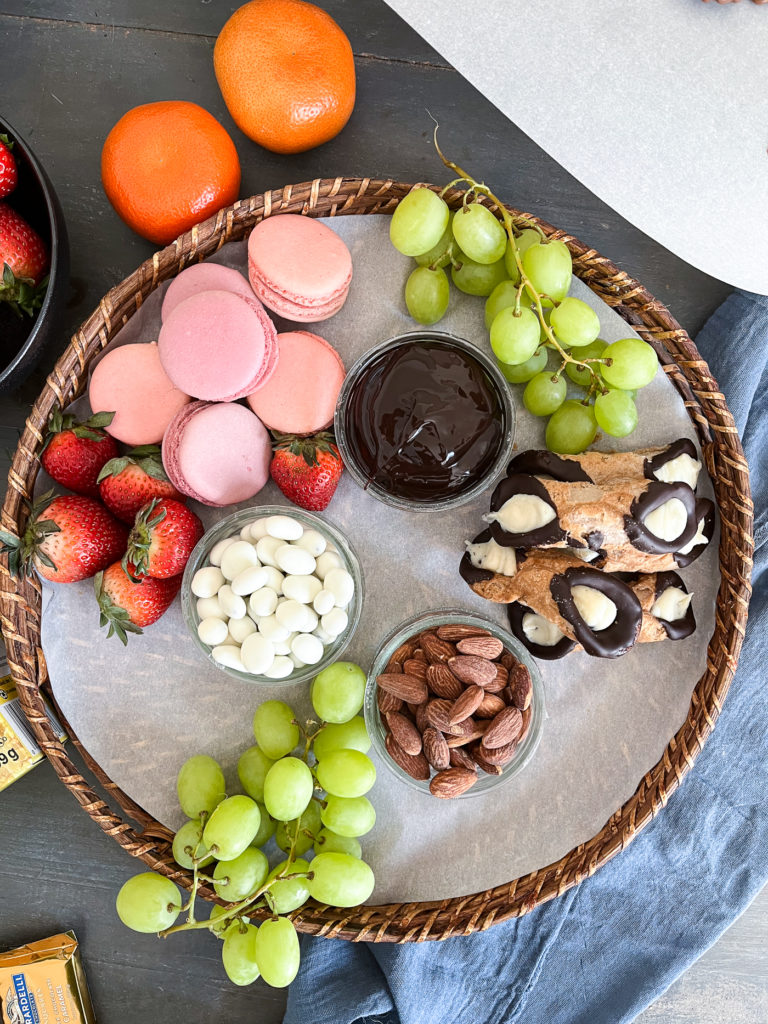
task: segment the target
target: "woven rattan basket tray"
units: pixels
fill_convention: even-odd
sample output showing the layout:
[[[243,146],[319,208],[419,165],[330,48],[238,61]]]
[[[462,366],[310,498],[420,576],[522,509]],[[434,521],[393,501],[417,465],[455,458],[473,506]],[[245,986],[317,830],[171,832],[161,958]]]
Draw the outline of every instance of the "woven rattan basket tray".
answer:
[[[686,721],[670,741],[658,763],[640,781],[635,792],[590,841],[571,850],[557,862],[492,889],[443,901],[365,906],[343,911],[309,902],[293,915],[298,930],[355,940],[378,941],[419,941],[467,934],[526,913],[582,881],[627,846],[665,804],[693,764],[717,720],[736,667],[746,623],[750,590],[753,515],[747,466],[731,413],[708,367],[685,332],[665,308],[637,282],[582,242],[537,220],[547,234],[563,240],[572,252],[575,273],[655,348],[665,371],[677,388],[696,427],[717,500],[721,520],[720,572],[715,631],[709,642],[706,670],[694,689]],[[65,406],[85,388],[90,361],[109,343],[155,288],[189,264],[209,256],[227,242],[243,239],[258,220],[281,212],[327,217],[355,214],[390,214],[412,185],[387,180],[339,178],[304,183],[243,200],[193,229],[144,264],[105,296],[68,345],[34,405],[13,458],[1,527],[16,534],[22,531],[39,466],[39,454],[49,416],[56,406]],[[40,693],[50,686],[40,641],[41,591],[37,579],[12,580],[4,560],[0,568],[0,608],[9,664],[34,733],[64,784],[98,825],[134,857],[188,887],[191,876],[176,865],[171,854],[171,833],[120,791],[69,732],[94,779],[85,778],[51,730]],[[461,203],[460,191],[445,195],[453,209]]]

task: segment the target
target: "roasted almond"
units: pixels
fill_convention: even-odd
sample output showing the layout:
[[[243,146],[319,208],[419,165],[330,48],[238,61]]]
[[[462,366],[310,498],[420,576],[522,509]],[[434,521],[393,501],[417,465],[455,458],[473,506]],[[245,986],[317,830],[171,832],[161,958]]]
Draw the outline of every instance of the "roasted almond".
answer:
[[[501,766],[492,764],[482,754],[480,750],[480,745],[470,749],[469,753],[474,762],[487,774],[497,776],[502,774],[502,770]]]
[[[505,650],[500,659],[501,664],[510,672],[515,665],[519,664],[519,663],[516,657],[510,652]]]
[[[421,648],[424,652],[428,661],[432,664],[439,662],[446,662],[456,655],[456,649],[453,644],[445,641],[429,633],[420,635],[419,642]]]
[[[417,646],[417,640],[412,638],[400,645],[390,657],[390,661],[398,663],[402,665],[405,661],[411,657]]]
[[[502,641],[489,635],[463,638],[457,642],[456,646],[460,654],[477,656],[490,660],[497,658],[501,655],[504,649]]]
[[[532,709],[530,706],[522,712],[522,726],[517,742],[521,743],[527,735],[530,728],[532,717]]]
[[[425,702],[418,706],[415,717],[416,726],[422,734],[429,725],[426,715],[427,711],[428,703]]]
[[[487,659],[471,655],[460,655],[449,658],[448,667],[458,679],[466,684],[483,686],[496,680],[496,666]]]
[[[426,683],[419,678],[402,673],[386,673],[377,677],[378,686],[393,695],[408,703],[419,704],[426,700],[428,695]]]
[[[392,712],[386,715],[386,722],[394,739],[407,754],[416,755],[422,750],[422,736],[415,724],[399,712]]]
[[[451,749],[467,745],[482,737],[490,725],[490,720],[477,721],[473,719],[469,719],[452,728],[460,731],[446,737],[448,745]]]
[[[457,748],[449,749],[450,766],[464,768],[470,770],[476,771],[476,765],[465,748]]]
[[[453,674],[446,664],[440,663],[428,665],[426,680],[429,688],[436,696],[454,701],[464,691],[464,685]]]
[[[428,724],[432,726],[441,732],[453,735],[458,735],[464,732],[459,724],[452,724],[450,718],[452,706],[452,702],[441,698],[434,698],[427,703],[425,715]]]
[[[385,668],[385,673],[390,674],[395,674],[402,673],[403,669],[401,664],[398,662],[390,660]]]
[[[403,664],[403,672],[421,679],[426,680],[427,667],[426,662],[413,658],[408,658]]]
[[[480,755],[488,762],[493,765],[504,766],[512,760],[517,746],[517,742],[512,742],[501,747],[493,748],[488,748],[481,742],[479,749]]]
[[[433,796],[443,799],[451,799],[459,796],[472,787],[477,781],[477,773],[464,768],[449,768],[439,772],[432,777],[429,788]]]
[[[485,696],[485,692],[481,686],[472,685],[467,687],[464,691],[454,702],[450,714],[450,721],[452,725],[462,722],[472,716],[483,700]]]
[[[511,703],[516,707],[522,711],[526,710],[530,705],[532,697],[532,683],[529,671],[526,666],[519,663],[510,671],[509,678],[509,688],[511,695]]]
[[[386,750],[393,761],[397,764],[409,775],[419,781],[426,781],[430,778],[431,772],[429,765],[423,753],[412,755],[405,752],[396,741],[391,733],[387,733],[385,742]]]
[[[470,637],[484,636],[487,637],[491,635],[487,629],[480,627],[462,624],[447,624],[439,627],[436,631],[437,636],[441,639],[451,642],[458,641]]]
[[[483,737],[483,747],[488,748],[498,748],[509,744],[518,739],[522,728],[522,715],[518,708],[509,706],[505,708],[494,717]]]
[[[448,768],[450,764],[450,751],[445,738],[441,732],[429,725],[425,730],[423,736],[423,750],[426,758],[430,765],[438,771]]]
[[[493,662],[496,672],[496,678],[485,686],[486,691],[490,693],[500,693],[508,683],[508,673],[505,667],[498,662]]]
[[[403,703],[401,699],[381,688],[377,688],[376,699],[380,712],[385,715],[391,712],[398,712],[402,707]]]
[[[426,664],[427,659],[425,654],[421,647],[417,646],[413,653],[412,658],[414,660],[420,661]]]
[[[482,701],[475,711],[474,714],[476,718],[491,719],[495,717],[499,712],[503,710],[506,704],[502,696],[490,693],[484,690],[484,696]]]

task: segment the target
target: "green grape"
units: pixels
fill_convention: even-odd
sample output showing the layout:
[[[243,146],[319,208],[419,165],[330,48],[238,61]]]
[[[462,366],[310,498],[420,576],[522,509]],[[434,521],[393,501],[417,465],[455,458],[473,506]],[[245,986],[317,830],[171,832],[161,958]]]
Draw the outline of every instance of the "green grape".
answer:
[[[500,311],[493,321],[490,331],[490,343],[493,351],[499,361],[508,364],[522,364],[533,356],[540,344],[540,326],[538,318],[531,310],[524,307],[516,313],[514,307],[508,306]]]
[[[444,315],[448,307],[450,296],[450,289],[448,279],[444,270],[440,269],[433,270],[428,267],[416,267],[408,277],[405,288],[405,300],[408,311],[413,319],[422,324],[429,325],[437,323]]]
[[[237,769],[240,782],[247,795],[259,802],[263,802],[263,790],[264,780],[268,771],[274,763],[274,759],[269,757],[255,744],[243,752],[238,761]]]
[[[504,257],[505,269],[513,285],[517,285],[520,280],[520,274],[515,257],[513,247],[511,241],[507,240]]]
[[[486,206],[476,203],[470,203],[456,211],[452,226],[455,239],[462,251],[474,262],[485,265],[496,263],[504,258],[507,241],[507,236],[503,226]]]
[[[200,817],[203,813],[210,814],[226,795],[224,775],[218,763],[212,758],[206,755],[197,755],[190,758],[182,765],[177,778],[177,790],[180,805],[186,816],[192,819]]]
[[[243,930],[239,927],[227,930],[222,949],[222,960],[225,971],[229,979],[235,984],[241,986],[250,985],[259,978],[260,972],[256,957],[256,942],[259,929],[249,923]]]
[[[132,930],[143,933],[155,933],[171,926],[179,915],[181,908],[180,894],[175,884],[171,880],[153,872],[145,872],[128,879],[121,888],[116,899],[116,911],[122,923]]]
[[[532,245],[540,242],[542,237],[536,229],[526,228],[521,231],[520,235],[516,237],[516,247],[521,258],[526,250]],[[520,273],[515,259],[514,252],[511,242],[508,240],[505,255],[505,264],[509,277],[517,284],[520,280]]]
[[[358,837],[367,833],[373,828],[376,818],[375,809],[367,797],[346,798],[329,795],[326,804],[321,813],[322,822],[328,828],[339,835],[349,837]]]
[[[310,690],[310,697],[315,711],[323,721],[336,724],[346,723],[359,712],[363,704],[366,682],[366,676],[362,669],[354,663],[340,661],[322,670],[313,680]]]
[[[338,835],[327,828],[323,828],[315,839],[314,846],[315,854],[326,852],[344,853],[359,859],[362,855],[361,845],[355,837],[346,837]]]
[[[375,882],[373,872],[367,863],[344,853],[320,853],[312,862],[313,877],[309,881],[310,895],[319,902],[337,907],[352,907],[364,902],[372,894]]]
[[[218,863],[212,875],[216,881],[213,888],[219,896],[231,903],[238,902],[253,894],[266,880],[269,869],[268,860],[261,850],[249,846],[239,856],[232,860]]]
[[[629,393],[616,389],[612,389],[606,394],[599,394],[595,400],[595,417],[600,428],[608,434],[615,437],[623,437],[632,433],[636,428],[638,421],[638,414],[633,398]]]
[[[338,750],[330,753],[319,762],[316,768],[317,781],[329,794],[352,798],[362,796],[372,788],[376,779],[376,770],[373,763],[367,755],[356,750]]]
[[[254,714],[253,725],[254,734],[258,744],[266,757],[275,760],[288,754],[299,744],[299,728],[294,722],[296,716],[294,710],[282,701],[270,700],[259,706]]]
[[[432,266],[443,267],[447,266],[450,261],[449,247],[453,241],[452,223],[453,215],[452,214],[444,232],[437,244],[427,251],[414,257],[416,262],[420,266]]]
[[[562,301],[568,293],[572,275],[572,260],[567,246],[561,241],[555,240],[544,243],[538,242],[529,246],[522,257],[523,267],[534,288],[542,295],[546,295],[556,302]]]
[[[395,248],[406,256],[416,256],[427,252],[437,245],[446,229],[449,219],[449,208],[441,197],[427,188],[421,187],[413,190],[400,201],[390,220],[390,239]]]
[[[322,827],[320,802],[313,799],[309,803],[306,809],[300,817],[290,821],[278,823],[275,837],[277,846],[287,854],[290,850],[292,842],[295,836],[294,854],[301,856],[309,850],[313,844],[315,835],[319,833]]]
[[[366,754],[371,746],[371,741],[363,718],[359,715],[352,718],[347,723],[326,725],[319,733],[313,741],[313,752],[318,760],[334,750],[341,749],[354,749]]]
[[[288,986],[295,978],[299,968],[300,958],[299,940],[294,925],[288,918],[280,917],[263,922],[258,931],[255,942],[255,955],[262,977],[267,984],[279,988]]]
[[[582,363],[580,369],[577,364],[569,363],[566,366],[566,373],[572,381],[582,387],[589,387],[592,377],[590,371]],[[577,358],[585,359],[600,358],[603,351],[607,346],[606,342],[598,338],[589,345],[582,347],[578,353]],[[600,364],[591,364],[595,373],[600,374]]]
[[[600,329],[599,319],[595,311],[586,303],[574,297],[566,296],[552,311],[550,317],[550,324],[560,342],[570,347],[583,347],[591,344],[597,339]]]
[[[203,838],[208,848],[217,859],[223,861],[234,860],[249,846],[260,826],[260,812],[257,803],[247,796],[235,795],[224,800],[212,814],[204,829]]]
[[[485,306],[485,326],[489,330],[495,318],[502,309],[516,305],[517,293],[517,288],[515,284],[512,280],[504,280],[497,285],[486,301]]]
[[[313,793],[314,783],[311,771],[305,762],[295,757],[284,757],[275,763],[267,774],[264,785],[264,803],[270,816],[280,821],[288,821],[298,817],[305,811]]]
[[[565,401],[567,389],[566,382],[562,375],[555,375],[550,371],[545,371],[537,374],[529,381],[523,393],[523,402],[528,411],[537,416],[547,416],[555,412]]]
[[[528,381],[546,367],[548,355],[547,349],[541,345],[531,358],[520,364],[499,363],[499,368],[509,383],[520,383]]]
[[[201,839],[201,824],[199,819],[193,819],[184,824],[176,833],[173,840],[172,849],[174,859],[182,867],[192,871],[193,865],[191,854],[187,852],[187,848],[198,849],[198,867],[205,867],[214,860],[213,856],[208,855],[208,851]]]
[[[597,430],[597,424],[592,406],[585,406],[576,400],[567,400],[553,414],[547,424],[545,436],[547,448],[556,454],[578,454],[585,450],[594,440]]]
[[[242,917],[237,917],[229,918],[216,925],[215,922],[231,909],[229,907],[215,904],[212,909],[209,916],[209,923],[214,922],[214,933],[225,937],[235,930],[239,930],[243,919]],[[246,925],[249,922],[245,921]]]
[[[258,848],[263,847],[268,840],[274,835],[277,825],[275,821],[267,811],[263,803],[258,803],[261,818],[259,828],[250,845]]]
[[[274,882],[267,891],[269,896],[267,901],[276,914],[287,914],[303,905],[310,896],[307,877],[298,877]],[[297,858],[293,861],[284,860],[269,873],[268,882],[284,872],[288,874],[304,874],[311,870],[309,863],[301,858]]]
[[[483,265],[472,260],[461,251],[454,253],[455,262],[461,266],[453,265],[451,273],[453,282],[458,289],[467,294],[479,296],[489,296],[497,285],[508,277],[503,258],[489,265]]]
[[[627,338],[608,345],[601,357],[613,360],[610,366],[603,364],[601,372],[608,384],[616,388],[627,390],[642,388],[653,380],[658,366],[657,356],[652,346],[638,338]]]

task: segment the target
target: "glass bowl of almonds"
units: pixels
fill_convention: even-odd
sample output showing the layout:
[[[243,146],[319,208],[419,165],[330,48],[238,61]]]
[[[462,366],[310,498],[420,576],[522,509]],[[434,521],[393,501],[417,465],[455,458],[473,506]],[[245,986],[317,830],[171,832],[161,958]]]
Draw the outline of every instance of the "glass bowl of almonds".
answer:
[[[458,610],[444,610],[418,615],[401,624],[385,639],[375,658],[367,683],[364,710],[366,724],[376,751],[391,771],[411,786],[442,799],[478,795],[515,776],[530,762],[540,740],[545,714],[543,688],[539,672],[531,656],[503,626],[482,616]]]

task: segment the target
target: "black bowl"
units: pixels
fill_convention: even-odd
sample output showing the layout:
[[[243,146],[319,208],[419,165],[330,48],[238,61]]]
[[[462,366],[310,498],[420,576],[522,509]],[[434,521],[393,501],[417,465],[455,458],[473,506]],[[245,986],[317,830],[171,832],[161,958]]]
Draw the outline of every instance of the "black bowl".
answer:
[[[6,134],[14,143],[13,150],[19,173],[18,187],[5,200],[39,233],[48,246],[51,258],[48,287],[42,304],[34,318],[24,315],[20,319],[6,304],[0,303],[0,373],[0,392],[8,392],[21,384],[37,363],[47,343],[61,327],[61,315],[67,300],[69,288],[69,248],[66,228],[60,203],[49,178],[28,144],[6,120],[0,117],[0,133]]]

